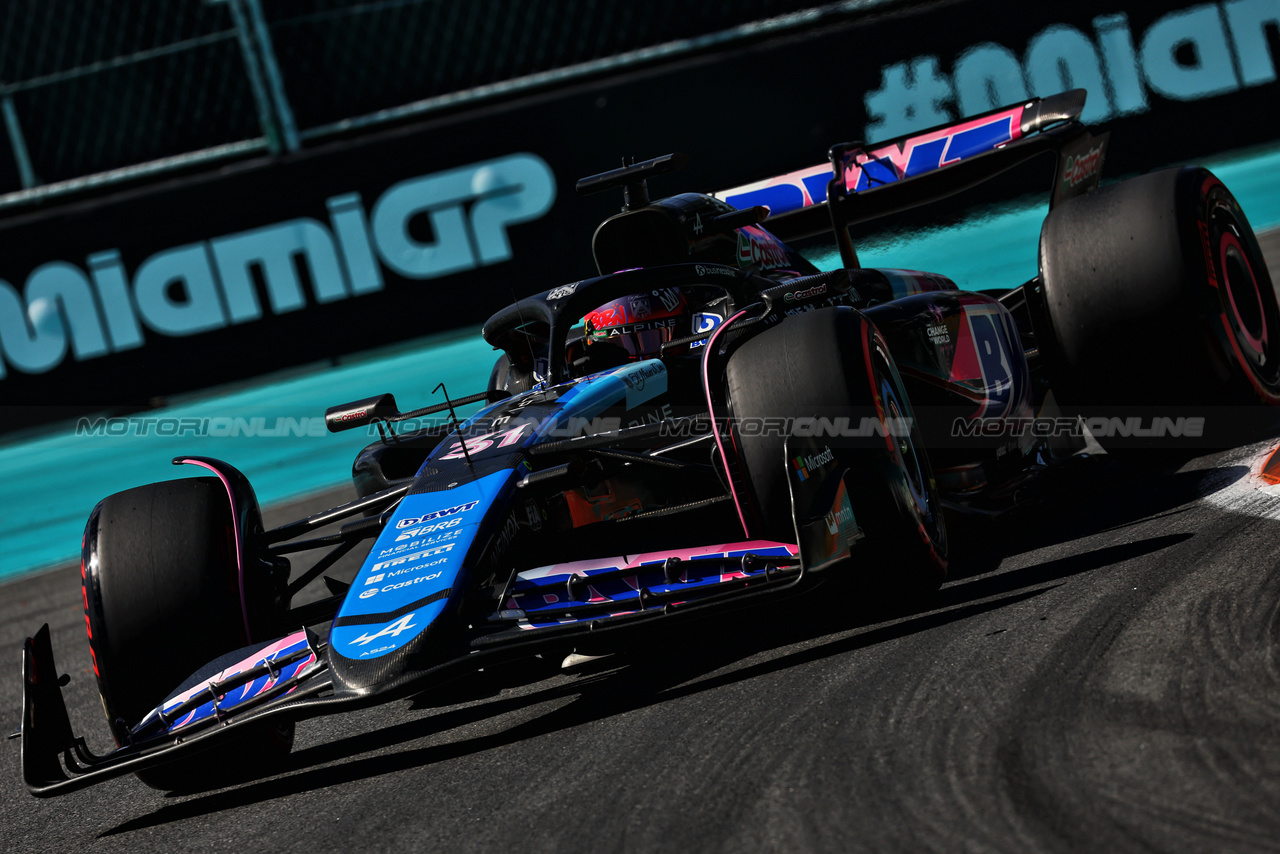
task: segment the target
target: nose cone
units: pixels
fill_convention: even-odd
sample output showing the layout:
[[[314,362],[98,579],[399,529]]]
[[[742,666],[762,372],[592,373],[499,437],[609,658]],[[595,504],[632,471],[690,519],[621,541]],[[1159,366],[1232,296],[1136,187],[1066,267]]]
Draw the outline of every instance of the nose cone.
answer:
[[[460,641],[454,617],[471,582],[470,563],[482,552],[490,530],[505,521],[507,493],[514,488],[515,470],[507,469],[452,488],[407,494],[381,533],[357,575],[330,629],[327,657],[338,693],[365,694],[384,688],[404,674],[455,652]]]

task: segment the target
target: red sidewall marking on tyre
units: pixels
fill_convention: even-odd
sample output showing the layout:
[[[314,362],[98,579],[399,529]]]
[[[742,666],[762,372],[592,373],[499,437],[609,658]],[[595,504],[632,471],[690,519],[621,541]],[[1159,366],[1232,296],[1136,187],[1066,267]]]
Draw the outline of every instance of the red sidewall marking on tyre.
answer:
[[[1220,314],[1220,319],[1225,334],[1235,356],[1251,386],[1263,401],[1271,405],[1280,404],[1280,395],[1266,388],[1257,377],[1241,350],[1225,311]]]
[[[1242,351],[1225,309],[1219,315],[1226,339],[1237,362],[1241,367],[1249,383],[1261,400],[1270,405],[1280,405],[1280,394],[1267,388],[1260,380]],[[1197,216],[1197,225],[1205,254],[1206,274],[1210,286],[1221,292],[1223,288],[1219,285],[1208,240],[1208,222],[1210,210],[1206,209],[1203,217]],[[1225,258],[1225,238],[1229,236],[1238,248],[1248,270],[1260,303],[1262,296],[1246,253],[1233,236],[1224,232],[1219,245],[1219,256]],[[1221,187],[1226,191],[1225,185],[1211,175],[1201,185],[1201,195],[1206,201],[1212,189]],[[1231,311],[1240,317],[1228,286],[1227,291]],[[1228,272],[1223,264],[1224,279]],[[1227,209],[1232,211],[1232,204],[1226,204]],[[1265,310],[1262,315],[1265,330]]]
[[[1239,330],[1251,348],[1258,353],[1265,354],[1268,335],[1266,314],[1257,280],[1245,251],[1233,233],[1223,232],[1220,242],[1218,255],[1229,306],[1239,325]],[[1236,250],[1238,256],[1248,273],[1251,293],[1256,299],[1261,326],[1260,337],[1254,337],[1244,320],[1236,301],[1228,264],[1228,251],[1233,248]]]

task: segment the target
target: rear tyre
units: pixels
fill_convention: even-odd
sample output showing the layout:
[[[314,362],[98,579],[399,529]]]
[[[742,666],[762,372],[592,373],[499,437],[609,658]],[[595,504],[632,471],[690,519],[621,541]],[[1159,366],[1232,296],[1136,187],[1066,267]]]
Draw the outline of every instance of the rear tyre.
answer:
[[[783,436],[738,428],[744,418],[851,418],[850,425],[860,425],[863,415],[877,419],[880,425],[910,424],[905,436],[893,436],[887,431],[865,438],[831,437],[829,443],[850,471],[848,489],[856,520],[867,537],[855,547],[875,570],[873,585],[895,594],[922,596],[935,591],[945,577],[947,562],[947,534],[936,483],[903,385],[884,339],[866,317],[850,308],[822,309],[797,315],[745,342],[728,360],[726,379],[732,437],[755,510],[757,527],[765,537],[788,541],[795,540]]]
[[[1027,293],[1037,338],[1048,361],[1059,402],[1086,415],[1125,415],[1141,407],[1172,407],[1168,412],[1205,415],[1207,435],[1229,443],[1240,436],[1224,429],[1240,423],[1240,406],[1280,403],[1280,304],[1256,239],[1237,201],[1217,178],[1202,168],[1164,170],[1099,189],[1058,206],[1045,220],[1040,241],[1040,287]],[[1218,406],[1234,408],[1209,415]]]
[[[131,728],[208,661],[248,645],[242,610],[231,511],[225,489],[217,478],[192,478],[142,486],[107,497],[92,511],[85,532],[82,562],[82,578],[90,647],[102,702],[114,739],[122,745]],[[139,778],[152,787],[170,790],[208,782],[255,764],[279,758],[292,749],[293,723],[247,730],[231,749],[138,772]],[[271,607],[269,602],[252,602],[249,609]]]

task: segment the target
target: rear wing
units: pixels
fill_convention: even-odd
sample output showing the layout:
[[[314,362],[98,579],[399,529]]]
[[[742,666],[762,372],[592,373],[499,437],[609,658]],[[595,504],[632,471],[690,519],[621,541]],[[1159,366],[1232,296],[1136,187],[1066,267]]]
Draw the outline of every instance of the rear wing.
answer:
[[[1095,137],[1079,121],[1087,93],[1078,89],[993,110],[964,121],[893,139],[870,149],[860,142],[837,145],[830,150],[830,162],[712,194],[738,209],[763,204],[771,209],[765,225],[784,239],[812,236],[833,228],[846,266],[858,266],[848,231],[850,226],[933,202],[962,191],[1044,153],[1058,154],[1051,207],[1097,186],[1109,133]]]

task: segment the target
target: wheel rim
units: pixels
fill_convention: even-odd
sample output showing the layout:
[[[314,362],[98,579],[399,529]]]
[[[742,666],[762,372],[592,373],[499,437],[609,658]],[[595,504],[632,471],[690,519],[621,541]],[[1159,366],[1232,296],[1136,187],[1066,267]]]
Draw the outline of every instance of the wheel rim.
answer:
[[[1220,254],[1232,324],[1237,340],[1249,361],[1261,367],[1269,367],[1268,350],[1269,331],[1259,290],[1248,260],[1234,235],[1228,233],[1223,235]]]
[[[1241,240],[1241,232],[1235,218],[1222,206],[1211,217],[1217,239],[1217,265],[1221,280],[1220,297],[1226,324],[1238,361],[1254,381],[1274,390],[1280,380],[1280,359],[1276,357],[1274,332],[1280,328],[1280,309],[1260,285],[1248,250]]]
[[[880,402],[883,407],[882,416],[886,422],[886,440],[889,444],[894,461],[902,472],[914,506],[917,528],[922,541],[927,544],[937,566],[945,572],[945,529],[940,515],[932,503],[931,479],[925,476],[926,464],[922,463],[918,449],[919,432],[913,418],[905,414],[896,392],[892,375],[880,375]]]
[[[885,401],[886,429],[892,431],[891,436],[898,463],[906,476],[909,488],[918,507],[927,513],[928,503],[923,473],[911,434],[914,425],[909,425],[902,413],[899,403],[890,383],[886,379],[882,384],[881,392]],[[902,429],[904,425],[908,425],[906,430]]]

